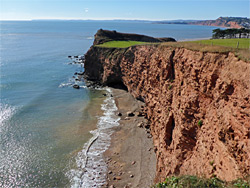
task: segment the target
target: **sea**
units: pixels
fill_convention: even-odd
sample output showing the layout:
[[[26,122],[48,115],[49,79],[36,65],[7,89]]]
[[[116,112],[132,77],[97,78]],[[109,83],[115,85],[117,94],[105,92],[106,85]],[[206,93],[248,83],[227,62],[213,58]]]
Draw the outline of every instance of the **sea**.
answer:
[[[74,72],[84,72],[82,64],[75,64],[69,56],[83,56],[92,45],[96,31],[101,28],[121,32],[142,34],[157,37],[172,37],[178,40],[189,40],[203,38],[211,38],[214,27],[204,26],[156,24],[148,22],[126,21],[81,21],[35,20],[33,21],[1,21],[0,28],[0,149],[0,187],[8,188],[13,187],[77,187],[100,187],[106,183],[107,166],[103,157],[103,153],[110,144],[110,136],[112,132],[112,127],[119,125],[119,118],[115,115],[117,108],[109,88],[87,88],[84,81],[78,79]],[[73,89],[73,84],[78,84],[80,89]]]

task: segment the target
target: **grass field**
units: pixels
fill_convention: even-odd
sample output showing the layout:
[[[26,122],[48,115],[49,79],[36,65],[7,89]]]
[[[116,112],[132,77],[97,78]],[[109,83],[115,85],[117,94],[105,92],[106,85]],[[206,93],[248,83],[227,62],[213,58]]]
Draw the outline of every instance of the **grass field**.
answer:
[[[216,39],[206,40],[190,41],[190,43],[195,43],[209,45],[215,45],[228,47],[235,48],[239,47],[237,48],[241,49],[249,49],[250,45],[250,39],[242,38],[240,39]]]
[[[135,41],[110,41],[99,45],[95,45],[98,47],[111,48],[127,48],[131,46],[157,44],[161,46],[166,46],[178,48],[185,48],[191,50],[204,52],[208,52],[225,53],[231,52],[235,53],[235,55],[241,59],[249,62],[250,60],[250,49],[249,47],[250,43],[250,39],[212,39],[210,40],[186,41],[187,42],[170,42],[158,43],[154,43]],[[239,41],[239,46],[238,44]]]
[[[95,45],[99,47],[114,48],[126,48],[131,46],[138,45],[148,44],[147,42],[133,41],[109,41],[111,42],[102,43],[104,44],[97,45]]]

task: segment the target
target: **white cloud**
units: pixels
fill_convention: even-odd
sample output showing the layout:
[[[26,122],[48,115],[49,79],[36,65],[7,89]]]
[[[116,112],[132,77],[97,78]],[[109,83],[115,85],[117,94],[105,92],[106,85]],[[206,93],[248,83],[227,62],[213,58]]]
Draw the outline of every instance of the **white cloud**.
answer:
[[[84,9],[85,13],[88,13],[90,11],[88,10],[90,9],[86,8]]]

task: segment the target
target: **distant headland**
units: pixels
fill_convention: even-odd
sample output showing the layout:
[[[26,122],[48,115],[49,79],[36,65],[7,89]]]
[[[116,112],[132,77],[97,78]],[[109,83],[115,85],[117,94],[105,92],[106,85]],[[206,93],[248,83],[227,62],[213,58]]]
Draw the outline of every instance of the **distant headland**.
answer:
[[[220,17],[215,20],[185,20],[167,21],[162,21],[157,23],[166,24],[181,24],[198,25],[215,26],[221,27],[236,28],[250,28],[250,20],[249,18],[237,17]]]

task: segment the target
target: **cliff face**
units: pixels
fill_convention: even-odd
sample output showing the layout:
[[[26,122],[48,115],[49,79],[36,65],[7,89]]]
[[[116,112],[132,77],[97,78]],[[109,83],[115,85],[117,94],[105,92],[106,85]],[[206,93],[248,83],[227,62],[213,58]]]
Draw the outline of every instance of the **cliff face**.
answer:
[[[243,27],[236,22],[232,21],[227,22],[223,22],[216,20],[208,20],[206,21],[200,21],[192,23],[189,24],[194,25],[204,25],[208,26],[223,27],[235,28],[238,29]]]
[[[240,60],[231,53],[227,54],[208,53],[196,52],[185,49],[151,45],[149,46],[141,46],[131,47],[127,49],[116,49],[91,47],[85,57],[85,77],[105,85],[121,84],[126,86],[129,92],[136,98],[144,101],[146,105],[145,110],[146,115],[150,122],[150,127],[154,142],[157,159],[157,172],[156,181],[164,180],[166,176],[173,174],[189,174],[210,177],[214,175],[224,180],[229,181],[250,174],[250,64]]]

